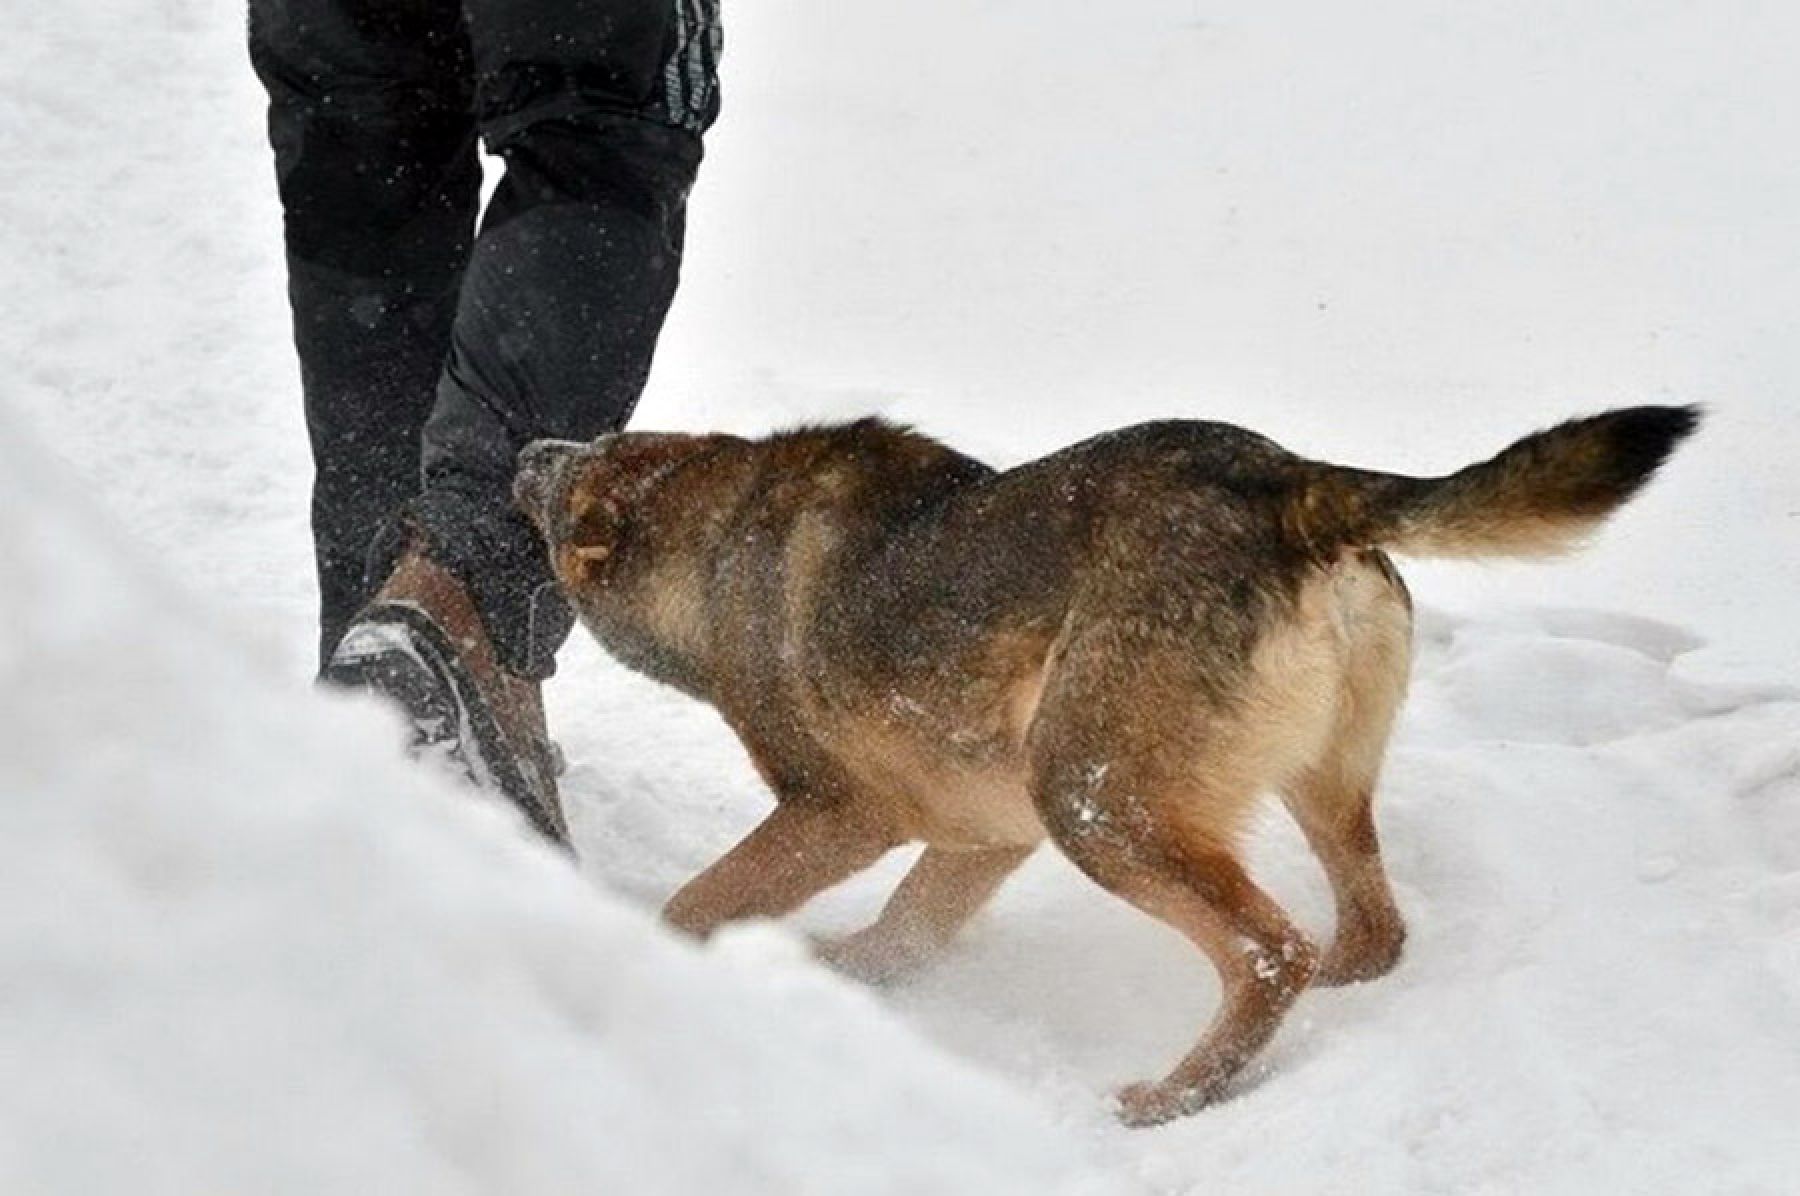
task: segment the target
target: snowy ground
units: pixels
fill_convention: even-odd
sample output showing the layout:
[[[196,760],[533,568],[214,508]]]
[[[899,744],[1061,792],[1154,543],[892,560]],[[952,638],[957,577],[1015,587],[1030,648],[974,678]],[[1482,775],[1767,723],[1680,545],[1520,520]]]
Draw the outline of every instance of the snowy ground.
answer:
[[[1304,451],[1379,468],[1441,472],[1562,415],[1628,401],[1704,401],[1712,423],[1584,558],[1551,566],[1409,566],[1425,611],[1417,680],[1382,793],[1381,821],[1411,938],[1402,968],[1378,984],[1307,996],[1241,1097],[1170,1128],[1127,1134],[1106,1119],[1105,1092],[1169,1062],[1209,1011],[1213,980],[1192,951],[1043,853],[937,970],[874,998],[818,974],[767,932],[698,952],[666,940],[644,913],[756,819],[767,802],[717,718],[573,644],[551,695],[585,884],[517,839],[508,821],[387,760],[379,718],[304,692],[311,633],[304,457],[269,168],[236,9],[220,0],[90,1],[11,13],[0,73],[0,847],[1,1191],[116,1191],[1614,1191],[1788,1192],[1800,1159],[1800,521],[1793,396],[1800,379],[1800,15],[1781,5],[1644,1],[1466,7],[1165,0],[878,0],[846,6],[765,0],[730,11],[726,106],[694,204],[688,271],[640,423],[747,431],[880,409],[1005,464],[1130,420],[1183,414],[1241,421]],[[1329,930],[1325,888],[1289,826],[1270,815],[1257,872],[1309,926]],[[802,928],[846,927],[873,912],[898,859],[804,912]]]

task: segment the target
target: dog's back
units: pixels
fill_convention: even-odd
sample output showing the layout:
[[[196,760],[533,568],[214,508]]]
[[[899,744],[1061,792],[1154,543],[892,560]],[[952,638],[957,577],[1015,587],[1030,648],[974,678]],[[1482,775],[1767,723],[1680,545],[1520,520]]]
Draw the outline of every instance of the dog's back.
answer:
[[[1536,555],[1566,550],[1639,489],[1698,419],[1692,408],[1636,408],[1570,422],[1520,441],[1493,458],[1442,478],[1414,478],[1335,466],[1301,458],[1260,435],[1226,424],[1180,420],[1144,424],[1099,436],[1005,473],[982,472],[962,458],[909,475],[874,463],[891,456],[919,462],[931,441],[883,425],[853,424],[834,447],[882,493],[879,505],[862,502],[861,534],[848,546],[816,606],[816,630],[831,660],[856,660],[870,685],[888,686],[925,662],[964,661],[995,635],[1047,644],[1069,619],[1116,610],[1206,646],[1206,693],[1225,698],[1265,630],[1294,608],[1308,579],[1346,559],[1397,581],[1381,550],[1420,555]]]

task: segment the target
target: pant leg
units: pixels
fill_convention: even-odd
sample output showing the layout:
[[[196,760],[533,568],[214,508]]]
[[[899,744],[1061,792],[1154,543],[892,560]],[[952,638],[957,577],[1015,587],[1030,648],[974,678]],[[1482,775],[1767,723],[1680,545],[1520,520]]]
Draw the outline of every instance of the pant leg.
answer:
[[[524,677],[546,677],[573,620],[551,581],[546,554],[533,529],[510,503],[517,452],[534,437],[587,438],[622,427],[636,402],[679,277],[686,199],[701,160],[701,134],[716,114],[717,0],[464,0],[476,76],[479,124],[490,151],[502,158],[506,171],[484,218],[459,295],[448,357],[422,443],[426,487],[377,558],[394,559],[407,534],[423,532],[436,558],[469,585],[504,664]]]
[[[315,470],[312,515],[321,603],[321,661],[369,592],[364,568],[377,531],[400,504],[420,492],[419,441],[449,347],[457,294],[473,238],[480,179],[473,112],[473,68],[456,0],[251,0],[250,57],[269,95],[269,128],[284,215],[290,298]]]

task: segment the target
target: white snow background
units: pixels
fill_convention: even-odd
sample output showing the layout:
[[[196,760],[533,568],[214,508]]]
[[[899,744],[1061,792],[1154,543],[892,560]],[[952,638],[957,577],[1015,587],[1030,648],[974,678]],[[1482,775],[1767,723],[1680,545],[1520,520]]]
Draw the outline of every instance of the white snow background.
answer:
[[[550,691],[581,873],[531,843],[515,818],[399,761],[383,711],[312,694],[308,476],[261,99],[242,52],[242,12],[222,0],[8,1],[0,62],[0,1193],[1793,1192],[1800,1170],[1800,597],[1800,7],[1725,0],[1470,5],[1182,0],[757,0],[727,5],[726,107],[692,203],[686,274],[637,426],[748,431],[878,410],[1006,465],[1129,421],[1175,416],[1232,419],[1307,453],[1380,469],[1442,473],[1565,415],[1637,402],[1705,402],[1710,423],[1584,556],[1550,565],[1402,563],[1423,607],[1415,684],[1377,807],[1410,940],[1399,970],[1374,984],[1307,995],[1236,1099],[1156,1131],[1117,1129],[1106,1094],[1167,1065],[1193,1038],[1216,996],[1209,968],[1185,943],[1042,852],[937,968],[873,994],[811,966],[790,929],[750,928],[698,950],[659,931],[653,908],[767,809],[744,755],[711,712],[624,673],[578,637]],[[1258,874],[1322,938],[1330,899],[1296,832],[1272,812],[1254,848]],[[797,930],[843,929],[871,916],[906,861],[897,858],[803,912]]]

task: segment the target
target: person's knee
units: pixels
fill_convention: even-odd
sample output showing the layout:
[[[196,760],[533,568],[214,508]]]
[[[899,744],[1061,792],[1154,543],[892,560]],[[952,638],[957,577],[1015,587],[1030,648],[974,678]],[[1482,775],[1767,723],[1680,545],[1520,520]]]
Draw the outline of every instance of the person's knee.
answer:
[[[477,89],[476,112],[488,150],[506,161],[518,184],[509,199],[520,208],[543,202],[619,199],[663,223],[693,182],[700,156],[700,138],[718,111],[717,63],[720,46],[717,0],[561,0],[554,16],[542,10],[544,0],[470,0],[467,6]]]
[[[271,105],[269,120],[290,251],[304,260],[358,275],[412,274],[403,263],[416,256],[433,262],[446,255],[445,246],[463,246],[452,257],[459,260],[471,235],[481,179],[473,132],[465,115],[440,112],[405,119],[389,113],[347,116],[307,107]]]
[[[499,125],[520,114],[529,121],[546,100],[567,104],[575,100],[616,113],[656,120],[695,133],[703,132],[717,108],[717,61],[721,47],[718,0],[463,0],[484,122]]]

